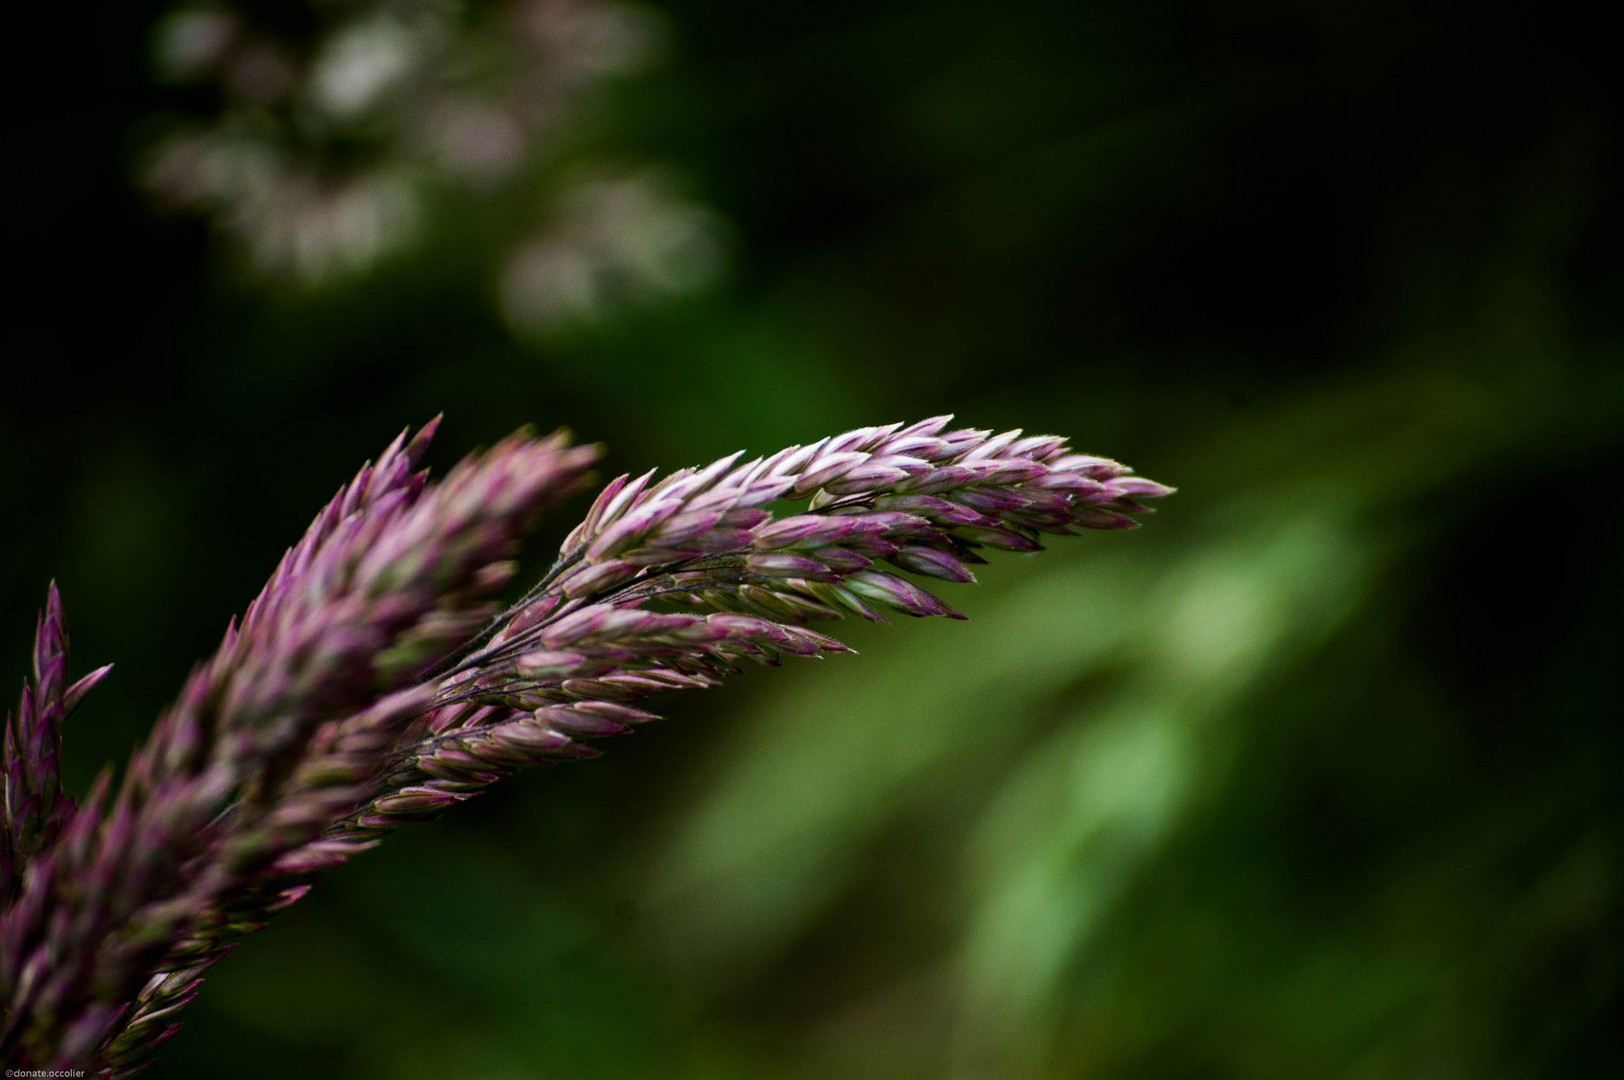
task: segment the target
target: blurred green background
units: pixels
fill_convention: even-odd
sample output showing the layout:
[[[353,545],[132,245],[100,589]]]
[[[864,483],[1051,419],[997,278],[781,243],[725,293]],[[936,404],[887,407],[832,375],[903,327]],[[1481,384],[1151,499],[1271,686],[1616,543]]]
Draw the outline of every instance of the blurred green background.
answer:
[[[217,968],[151,1077],[550,1078],[1490,1078],[1614,1076],[1624,1009],[1624,820],[1618,675],[1624,415],[1619,104],[1605,80],[1617,41],[1577,5],[1125,0],[737,2],[254,0],[133,3],[26,7],[15,24],[7,223],[12,276],[0,405],[0,676],[21,679],[33,618],[53,574],[64,590],[79,672],[111,660],[118,670],[69,726],[66,771],[75,790],[130,748],[331,491],[401,428],[445,411],[437,468],[527,422],[609,444],[608,470],[668,468],[950,410],[970,425],[1058,432],[1181,489],[1140,532],[1093,535],[997,563],[950,597],[973,621],[848,628],[862,655],[749,675],[722,689],[658,702],[669,722],[611,743],[605,760],[530,773],[354,862]],[[580,503],[549,521],[530,552],[540,566]]]

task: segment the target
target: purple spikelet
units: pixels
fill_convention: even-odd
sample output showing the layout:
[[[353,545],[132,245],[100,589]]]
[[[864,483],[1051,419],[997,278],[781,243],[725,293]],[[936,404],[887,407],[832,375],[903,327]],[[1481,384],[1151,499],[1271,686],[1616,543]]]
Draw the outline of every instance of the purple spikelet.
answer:
[[[1111,460],[1073,453],[1058,437],[946,429],[949,416],[913,424],[861,429],[740,465],[735,455],[655,481],[653,473],[611,480],[567,540],[553,569],[446,673],[420,739],[400,747],[373,800],[334,828],[301,859],[333,865],[398,825],[432,816],[525,764],[591,754],[577,738],[618,731],[652,717],[628,704],[657,691],[712,686],[742,659],[775,665],[783,655],[820,656],[846,648],[801,624],[851,615],[884,622],[884,612],[963,618],[955,609],[895,569],[949,582],[974,581],[966,564],[984,562],[980,549],[1040,550],[1039,535],[1131,527],[1148,508],[1140,501],[1172,492]],[[772,502],[800,499],[806,511],[775,519],[764,507]],[[697,608],[712,614],[664,612],[661,607]]]
[[[2,767],[4,835],[0,837],[0,894],[8,902],[14,899],[33,853],[50,847],[75,803],[59,789],[59,769],[62,723],[113,667],[107,664],[70,685],[66,681],[68,642],[60,595],[54,581],[49,587],[46,607],[37,624],[33,658],[33,678],[22,690],[17,712],[6,716]]]
[[[246,895],[263,893],[259,875],[282,851],[306,841],[355,804],[381,752],[433,696],[415,683],[446,651],[477,630],[492,614],[486,598],[507,579],[517,538],[546,504],[577,486],[595,455],[557,438],[514,438],[465,463],[432,487],[411,471],[425,440],[395,444],[327,506],[211,660],[198,669],[132,762],[106,814],[74,814],[72,837],[32,867],[19,901],[0,918],[0,989],[10,1004],[4,1036],[7,1056],[58,1068],[79,1062],[114,1036],[120,1017],[146,1018],[136,997],[154,974],[214,957],[245,927],[237,915]],[[332,734],[347,725],[360,728],[371,749],[359,776],[319,770],[310,755],[355,739]],[[25,982],[22,970],[35,953],[59,958],[45,983]],[[114,1038],[97,1060],[135,1064],[140,1048]]]
[[[848,616],[962,616],[917,581],[971,582],[986,550],[1039,551],[1041,536],[1127,527],[1168,489],[1106,459],[1072,453],[1060,438],[948,428],[945,418],[863,429],[740,464],[738,455],[666,476],[619,477],[604,488],[543,579],[515,604],[498,613],[489,599],[510,577],[516,541],[542,508],[581,485],[596,451],[519,434],[431,483],[415,466],[435,425],[393,443],[324,508],[214,655],[195,671],[115,788],[105,774],[79,808],[59,794],[56,773],[62,719],[107,669],[66,685],[66,637],[54,586],[37,633],[34,676],[5,732],[5,835],[0,840],[0,994],[6,1002],[0,1049],[9,1065],[86,1069],[98,1077],[133,1076],[178,1029],[174,1016],[196,993],[205,970],[308,889],[313,878],[405,824],[429,819],[523,766],[596,754],[583,740],[621,732],[654,717],[633,703],[661,690],[711,687],[745,661],[768,664],[848,650],[805,623]],[[797,512],[775,517],[769,504],[801,502]]]

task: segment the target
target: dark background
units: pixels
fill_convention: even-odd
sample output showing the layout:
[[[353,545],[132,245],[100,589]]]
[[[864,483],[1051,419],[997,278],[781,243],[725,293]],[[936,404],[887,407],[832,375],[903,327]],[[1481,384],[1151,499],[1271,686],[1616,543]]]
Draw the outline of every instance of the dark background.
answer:
[[[1606,82],[1617,39],[1577,8],[1545,4],[920,2],[659,4],[660,62],[597,89],[552,163],[497,190],[435,195],[420,241],[344,279],[304,285],[255,272],[207,217],[164,215],[138,179],[159,118],[225,107],[153,77],[149,29],[165,6],[144,2],[20,8],[9,36],[6,374],[0,394],[0,673],[18,680],[47,581],[63,586],[79,671],[113,660],[118,670],[69,725],[65,770],[74,791],[130,748],[331,491],[399,430],[444,411],[437,468],[527,422],[608,443],[608,471],[694,464],[742,447],[761,453],[854,426],[952,411],[971,426],[1056,431],[1181,489],[1142,532],[1093,535],[992,567],[948,598],[974,621],[853,629],[862,656],[749,676],[720,690],[659,703],[669,723],[608,745],[607,759],[529,774],[347,866],[217,969],[152,1077],[1590,1077],[1616,1069],[1624,973],[1617,677],[1624,400],[1618,102]],[[515,201],[552,192],[574,159],[657,164],[722,224],[729,269],[707,286],[538,331],[503,321],[495,275]],[[585,501],[543,526],[537,565]]]

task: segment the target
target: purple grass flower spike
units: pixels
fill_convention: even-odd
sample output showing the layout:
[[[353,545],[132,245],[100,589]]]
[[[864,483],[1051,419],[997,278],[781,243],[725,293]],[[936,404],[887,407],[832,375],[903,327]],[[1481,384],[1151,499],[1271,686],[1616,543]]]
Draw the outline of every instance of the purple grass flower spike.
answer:
[[[47,606],[37,625],[33,661],[33,680],[24,686],[16,714],[7,716],[4,735],[3,800],[5,831],[0,840],[0,893],[8,904],[14,899],[32,854],[50,847],[73,808],[73,800],[59,791],[58,774],[62,723],[111,670],[112,664],[97,669],[70,685],[66,683],[67,637],[60,595],[54,582],[48,590]]]
[[[1057,437],[948,428],[949,417],[864,429],[741,463],[737,453],[701,468],[610,481],[539,582],[501,611],[490,599],[511,577],[518,540],[545,507],[584,485],[597,451],[522,433],[460,464],[437,483],[415,468],[435,425],[396,441],[329,502],[209,660],[198,667],[116,784],[105,772],[80,805],[58,791],[61,723],[109,668],[66,682],[67,637],[54,585],[37,631],[33,675],[5,729],[0,932],[0,1050],[9,1064],[125,1078],[140,1070],[179,1028],[174,1016],[196,993],[206,970],[309,889],[314,879],[403,825],[432,818],[522,767],[597,754],[584,740],[623,732],[655,717],[634,703],[662,690],[712,687],[746,660],[764,664],[849,651],[806,623],[845,617],[964,617],[907,574],[940,582],[972,582],[986,550],[1040,551],[1040,536],[1127,527],[1168,489],[1106,459],[1075,454]],[[800,503],[776,517],[770,504]]]

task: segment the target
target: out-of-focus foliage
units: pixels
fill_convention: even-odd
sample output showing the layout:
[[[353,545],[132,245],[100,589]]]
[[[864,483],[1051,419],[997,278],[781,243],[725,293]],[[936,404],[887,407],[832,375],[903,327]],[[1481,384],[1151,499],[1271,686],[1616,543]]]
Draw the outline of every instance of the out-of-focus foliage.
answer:
[[[520,331],[546,331],[573,320],[602,318],[623,305],[691,291],[709,282],[720,269],[720,237],[714,214],[680,197],[671,179],[647,162],[608,164],[594,120],[613,83],[652,65],[664,27],[654,10],[611,0],[514,0],[510,3],[460,3],[453,0],[310,0],[273,5],[210,3],[181,5],[156,24],[153,63],[160,81],[195,87],[188,110],[156,115],[141,177],[162,204],[202,214],[249,273],[264,280],[318,287],[374,269],[379,261],[435,239],[424,235],[479,210],[500,220],[500,235],[488,238],[499,263],[497,288],[503,312]]]
[[[312,2],[171,9],[160,3],[108,6],[81,59],[20,84],[13,256],[28,269],[6,351],[27,365],[0,396],[0,644],[16,677],[48,576],[61,578],[80,660],[120,665],[66,732],[70,786],[128,748],[331,489],[399,428],[445,409],[444,461],[527,420],[609,441],[612,469],[695,463],[743,446],[759,452],[845,427],[955,410],[966,423],[1051,429],[1182,489],[1140,533],[1088,537],[994,565],[948,598],[974,621],[859,629],[860,656],[747,676],[725,689],[663,703],[670,723],[609,744],[607,759],[530,776],[355,861],[217,969],[153,1076],[877,1078],[1507,1078],[1608,1076],[1624,994],[1624,849],[1616,656],[1624,537],[1616,498],[1624,436],[1617,105],[1605,88],[1610,39],[1581,14],[1544,5],[875,2],[765,5],[690,0],[616,11],[659,31],[659,57],[582,76],[553,124],[532,124],[512,95],[575,71],[513,26],[518,11],[603,12],[600,2],[444,5]],[[413,230],[373,229],[377,245],[313,273],[289,225],[258,249],[253,228],[294,207],[266,191],[337,194],[382,177],[411,193]],[[234,85],[223,60],[182,86],[154,71],[147,43],[196,41],[199,12],[285,51],[290,79],[269,103]],[[272,187],[209,188],[191,224],[154,213],[151,170],[183,138],[271,167]],[[476,177],[447,163],[448,114],[465,105],[514,117],[512,164]],[[364,109],[334,113],[320,81],[379,44],[410,54]],[[16,34],[38,44],[83,38],[82,14],[36,8]],[[319,214],[302,220],[319,246],[347,236]]]

